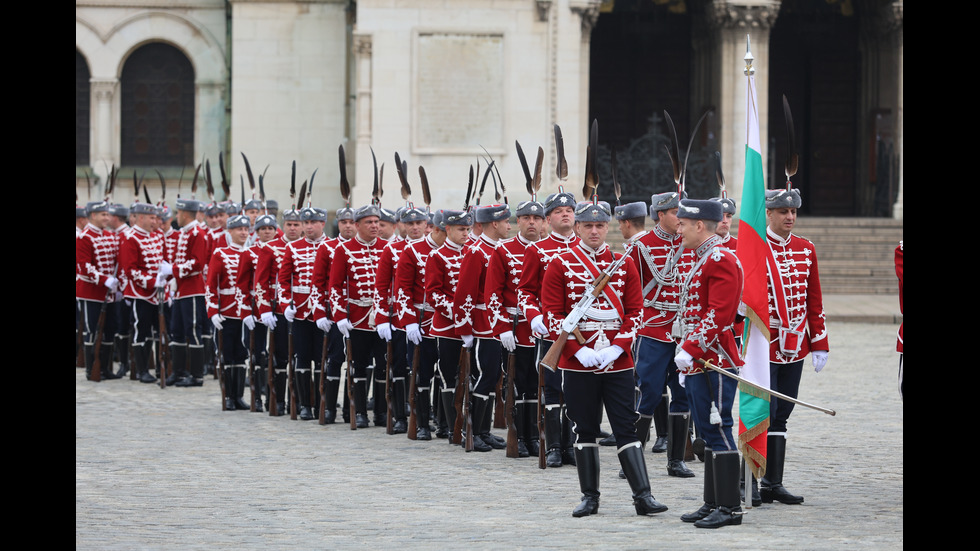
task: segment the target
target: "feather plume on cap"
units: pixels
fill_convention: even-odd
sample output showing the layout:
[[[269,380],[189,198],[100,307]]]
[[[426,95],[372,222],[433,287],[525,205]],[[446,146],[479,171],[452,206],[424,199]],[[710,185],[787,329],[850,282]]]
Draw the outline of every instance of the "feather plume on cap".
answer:
[[[347,178],[346,167],[346,159],[343,145],[341,144],[338,151],[339,158],[340,180],[340,191],[346,207],[350,207],[350,185]]]
[[[783,94],[783,109],[787,133],[787,141],[788,147],[784,170],[786,177],[786,189],[788,190],[792,188],[791,178],[797,173],[799,164],[799,159],[795,141],[795,130],[791,110],[785,94]]]
[[[420,165],[419,168],[420,182],[421,190],[422,188],[423,201],[426,206],[427,213],[429,211],[429,207],[431,203],[431,197],[429,185],[426,173],[425,172],[424,167]]]
[[[556,174],[559,181],[559,192],[563,192],[563,182],[567,179],[568,173],[568,168],[564,153],[563,139],[559,125],[555,123],[554,127],[556,147],[556,155],[557,159]]]

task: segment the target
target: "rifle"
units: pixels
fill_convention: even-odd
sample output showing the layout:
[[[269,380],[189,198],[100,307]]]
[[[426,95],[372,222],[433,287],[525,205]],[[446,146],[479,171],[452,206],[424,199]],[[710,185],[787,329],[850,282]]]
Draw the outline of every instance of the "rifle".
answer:
[[[356,421],[356,411],[355,396],[353,378],[352,351],[350,337],[345,338],[346,359],[348,368],[347,379],[347,388],[349,403],[349,408],[350,430],[357,430]]]
[[[165,304],[165,292],[163,286],[157,289],[158,309],[158,314],[160,342],[159,351],[160,379],[159,384],[161,389],[166,388],[166,378],[169,371],[168,366],[172,368],[170,364],[171,358],[169,352],[169,343],[165,350],[164,341],[166,333],[166,323],[164,306]]]
[[[505,420],[506,414],[504,410],[505,406],[503,392],[503,383],[505,374],[502,372],[496,383],[493,422],[493,428],[500,429],[508,428]]]
[[[326,389],[325,385],[326,373],[326,366],[328,354],[329,338],[329,331],[324,332],[322,347],[322,351],[320,369],[320,378],[319,385],[320,402],[318,410],[318,421],[320,425],[326,425]]]
[[[518,445],[518,436],[515,422],[516,374],[516,346],[513,351],[509,351],[508,355],[506,372],[507,382],[507,395],[505,408],[507,432],[506,455],[509,458],[519,458]],[[516,340],[518,318],[519,314],[515,311],[513,318],[513,331]]]
[[[275,380],[276,376],[275,369],[275,343],[274,330],[269,328],[268,335],[268,364],[267,383],[269,391],[268,404],[269,412],[270,416],[278,416],[278,399],[275,386]],[[273,312],[275,312],[275,300],[273,303]]]
[[[537,411],[537,423],[539,434],[539,446],[538,467],[541,469],[546,469],[546,447],[545,412],[544,398],[545,386],[544,370],[539,367],[537,368],[538,374]]]
[[[218,345],[217,346],[216,356],[217,362],[217,370],[221,394],[221,411],[227,411],[226,404],[226,385],[224,369],[223,348],[223,331],[216,328],[217,340]]]
[[[255,378],[255,364],[254,359],[255,351],[254,347],[255,335],[255,329],[249,331],[248,355],[249,354],[248,374],[250,394],[250,412],[256,412],[256,404],[257,386]],[[253,302],[253,311],[255,311]]]
[[[417,439],[418,418],[416,409],[417,405],[417,378],[420,361],[420,357],[422,342],[414,346],[410,378],[411,376],[409,392],[410,414],[408,423],[407,434],[408,439],[413,440]]]
[[[80,326],[85,322],[81,319],[80,314],[76,311],[76,315],[78,322],[77,330],[76,347],[77,352],[76,357],[76,368],[85,368],[84,351],[84,344],[83,331]]]
[[[386,376],[385,389],[387,410],[386,429],[386,434],[394,434],[393,429],[394,408],[393,401],[393,397],[394,387],[392,379],[392,360],[394,352],[393,341],[388,339],[386,351]],[[389,325],[393,315],[393,305],[389,303]]]
[[[559,335],[540,362],[540,365],[554,372],[569,335],[574,335],[580,344],[584,344],[585,340],[577,328],[578,323],[584,316],[587,310],[602,292],[611,277],[621,266],[630,254],[635,243],[630,245],[620,257],[612,262],[584,289],[583,296],[569,314],[564,317]],[[539,379],[542,379],[539,369]]]
[[[107,307],[112,291],[109,291],[101,307],[95,334],[95,339],[93,343],[93,362],[90,374],[90,380],[93,382],[101,382],[101,365],[100,356],[102,337],[104,330]]]
[[[296,402],[297,398],[295,375],[294,346],[294,337],[293,322],[287,320],[288,326],[288,368],[289,390],[289,398],[290,420],[297,420]],[[292,307],[292,300],[290,304]]]
[[[458,444],[463,443],[465,451],[473,451],[473,426],[469,408],[470,396],[470,350],[463,345],[460,350],[459,367],[455,392],[455,405],[457,413],[452,435],[452,444]],[[466,435],[464,440],[461,434],[464,428],[464,422]]]
[[[128,348],[128,358],[130,369],[130,380],[134,381],[138,379],[137,374],[135,370],[135,353],[133,343],[133,339],[129,338],[130,342]],[[132,331],[131,335],[135,333],[135,330],[132,325],[128,328]]]

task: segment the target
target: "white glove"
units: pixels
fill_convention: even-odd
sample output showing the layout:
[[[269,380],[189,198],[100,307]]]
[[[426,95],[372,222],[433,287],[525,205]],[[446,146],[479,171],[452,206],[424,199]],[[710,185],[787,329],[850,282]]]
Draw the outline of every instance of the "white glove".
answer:
[[[599,365],[599,355],[595,351],[595,350],[589,347],[581,347],[573,356],[585,367],[595,367]]]
[[[338,329],[342,334],[345,338],[349,338],[350,332],[353,328],[352,324],[349,320],[345,318],[337,322],[336,325]]]
[[[222,329],[222,323],[225,318],[219,314],[215,314],[210,318],[211,322],[215,329],[220,330]]]
[[[173,274],[172,264],[166,261],[162,261],[159,266],[159,274],[165,278]]]
[[[812,351],[812,362],[816,373],[819,373],[825,366],[828,360],[829,355],[829,351]]]
[[[159,288],[164,287],[167,285],[167,276],[161,273],[159,273],[156,278],[155,287]]]
[[[377,326],[376,329],[377,332],[380,337],[387,342],[391,341],[392,337],[392,331],[390,323],[382,323]]]
[[[270,330],[274,330],[276,325],[276,319],[274,313],[270,312],[266,312],[261,315],[261,323],[267,326]]]
[[[599,363],[598,365],[600,369],[606,368],[607,366],[611,366],[612,363],[621,356],[624,351],[623,348],[617,345],[612,345],[597,352]]]
[[[463,347],[468,348],[472,348],[474,344],[474,337],[471,335],[463,335],[461,336],[463,343]]]
[[[334,323],[325,317],[319,319],[315,322],[318,328],[325,333],[329,333],[330,329]]]
[[[509,352],[513,352],[516,347],[516,340],[514,335],[512,331],[507,331],[499,335],[499,339],[505,349]]]
[[[256,318],[250,314],[243,319],[243,323],[250,331],[254,331],[255,326],[256,322]]]
[[[412,323],[406,326],[406,332],[408,340],[412,342],[415,345],[419,345],[422,340],[422,336],[419,325],[418,323]]]
[[[674,360],[675,363],[678,368],[683,368],[687,369],[693,366],[694,361],[693,357],[682,348],[678,347]]]
[[[549,331],[543,322],[543,315],[538,314],[531,322],[531,326],[532,330],[540,335],[548,335]]]
[[[291,305],[286,308],[284,312],[284,316],[289,322],[293,322],[295,318],[297,310],[294,305]]]
[[[106,288],[112,291],[116,290],[118,283],[118,279],[112,276],[108,276],[104,283]]]
[[[678,381],[679,385],[683,388],[686,388],[685,384],[686,380],[686,376],[683,372],[679,372],[678,375]]]

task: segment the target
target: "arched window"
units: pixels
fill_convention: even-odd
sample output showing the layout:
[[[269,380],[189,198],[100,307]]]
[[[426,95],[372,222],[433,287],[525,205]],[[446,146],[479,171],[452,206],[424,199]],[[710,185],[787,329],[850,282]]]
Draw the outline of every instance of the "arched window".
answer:
[[[150,43],[134,51],[124,65],[121,80],[121,161],[124,166],[189,166],[193,164],[194,150],[194,71],[187,57],[175,47],[161,43]]]
[[[76,166],[89,166],[90,140],[90,72],[84,56],[76,48]]]

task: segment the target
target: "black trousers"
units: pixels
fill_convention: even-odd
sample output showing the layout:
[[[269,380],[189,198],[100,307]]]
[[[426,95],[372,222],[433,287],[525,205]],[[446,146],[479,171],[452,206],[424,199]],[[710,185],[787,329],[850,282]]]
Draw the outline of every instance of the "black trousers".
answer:
[[[601,410],[604,404],[618,448],[638,441],[635,425],[638,415],[634,408],[634,369],[629,369],[607,373],[585,372],[569,370],[560,370],[567,414],[573,425],[573,430],[576,435],[576,443],[596,443],[600,427],[599,422]]]

